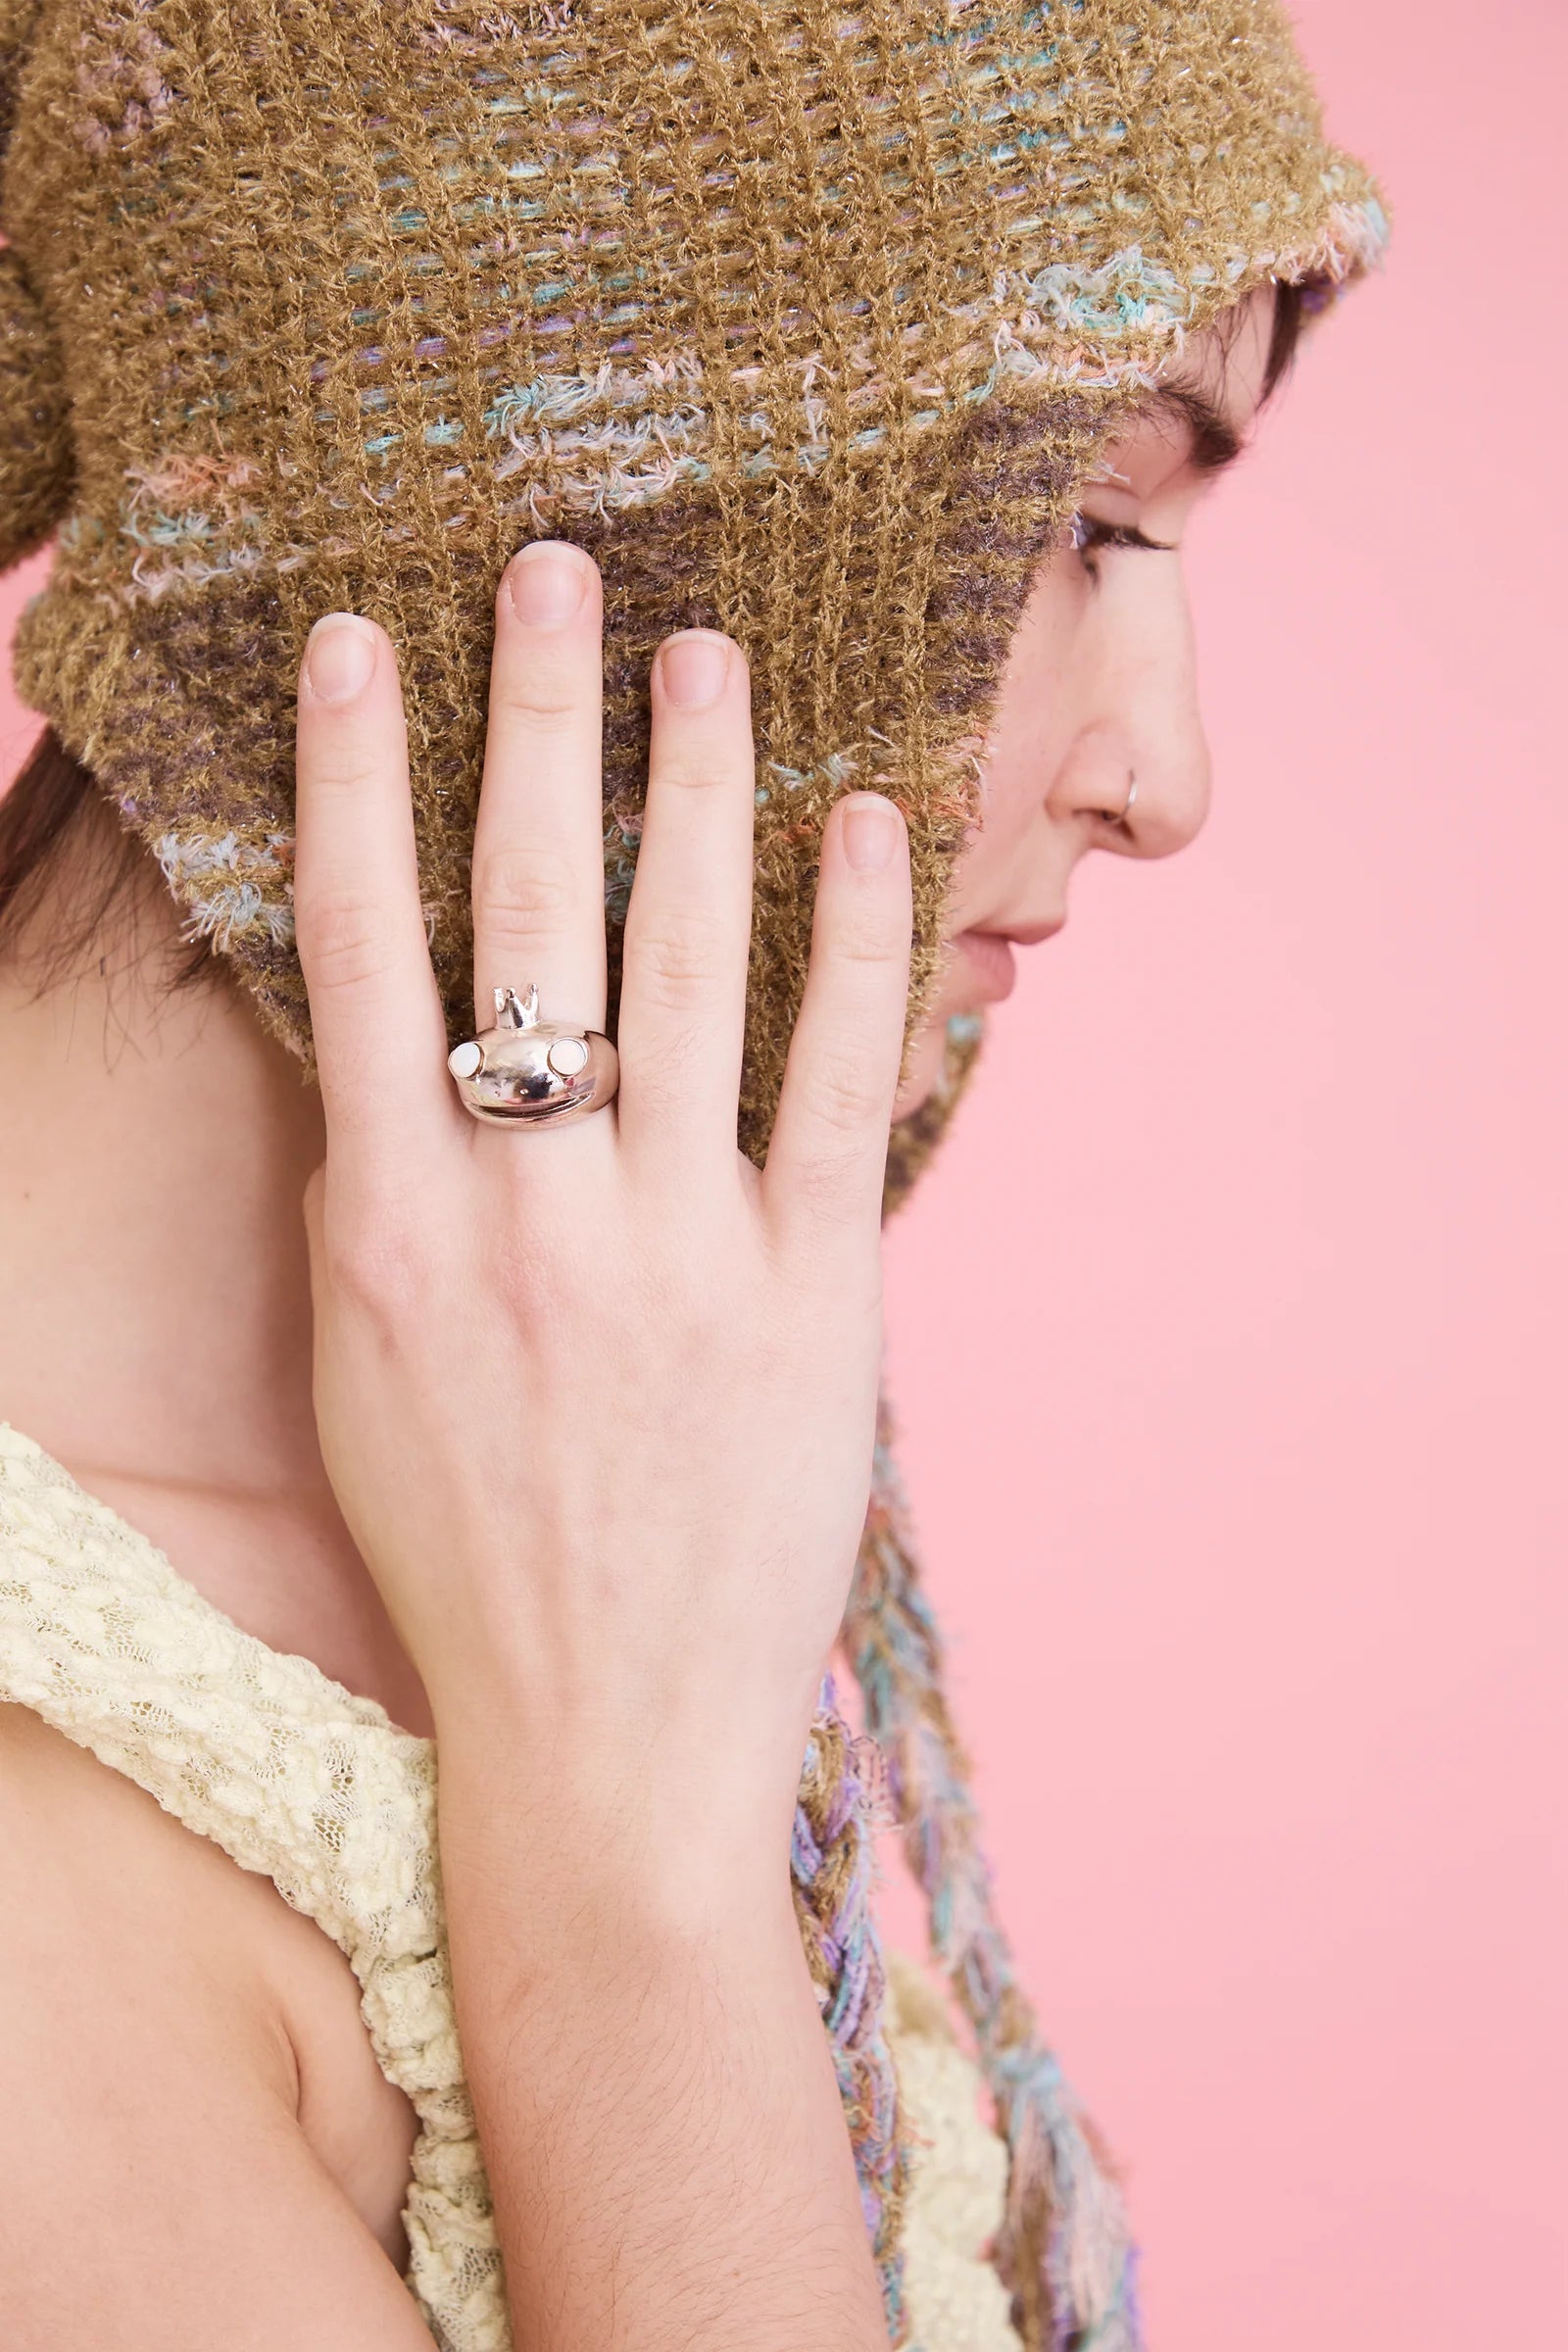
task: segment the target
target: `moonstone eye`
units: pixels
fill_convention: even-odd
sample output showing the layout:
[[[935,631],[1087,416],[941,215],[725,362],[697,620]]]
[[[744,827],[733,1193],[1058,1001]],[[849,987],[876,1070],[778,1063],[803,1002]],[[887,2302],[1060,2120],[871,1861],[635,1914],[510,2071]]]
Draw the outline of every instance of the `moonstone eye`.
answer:
[[[448,1068],[456,1078],[466,1079],[477,1073],[483,1062],[483,1051],[477,1043],[468,1040],[455,1048],[448,1056]]]
[[[547,1058],[550,1066],[558,1075],[569,1079],[579,1074],[586,1065],[589,1057],[589,1049],[583,1040],[576,1038],[563,1038],[554,1042],[549,1049]]]

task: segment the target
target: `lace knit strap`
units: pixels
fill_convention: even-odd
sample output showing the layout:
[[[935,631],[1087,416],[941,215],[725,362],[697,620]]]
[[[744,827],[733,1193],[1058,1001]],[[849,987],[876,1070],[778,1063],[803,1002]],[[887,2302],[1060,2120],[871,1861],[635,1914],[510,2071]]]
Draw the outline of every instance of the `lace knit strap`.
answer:
[[[410,1879],[408,1857],[428,1845],[435,1774],[430,1743],[398,1730],[376,1702],[350,1693],[304,1657],[281,1654],[243,1631],[176,1573],[166,1554],[81,1487],[32,1441],[0,1422],[0,1693],[27,1706],[150,1792],[167,1810],[222,1846],[239,1864],[272,1877],[291,1904],[314,1918],[354,1960],[431,1949],[438,1916],[429,1886]]]
[[[410,2096],[421,2123],[406,2215],[411,2253],[408,2282],[444,2352],[506,2352],[509,2334],[492,2212],[453,2015],[434,1836],[435,1758],[431,1742],[399,1730],[376,1702],[350,1692],[302,1656],[282,1654],[243,1631],[175,1572],[168,1556],[12,1425],[0,1420],[0,1697],[23,1704],[152,1794],[169,1813],[264,1876],[343,1948],[362,1985],[362,2011],[381,2071]]]

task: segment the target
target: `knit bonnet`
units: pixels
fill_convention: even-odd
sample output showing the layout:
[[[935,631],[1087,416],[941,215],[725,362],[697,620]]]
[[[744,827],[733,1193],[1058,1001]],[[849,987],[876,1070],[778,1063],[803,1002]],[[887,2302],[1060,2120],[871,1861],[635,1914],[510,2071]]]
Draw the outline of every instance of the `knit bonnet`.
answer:
[[[1377,255],[1384,220],[1366,172],[1323,140],[1315,98],[1273,0],[0,0],[0,567],[56,534],[53,573],[17,627],[15,680],[160,863],[186,924],[229,958],[267,1027],[315,1074],[291,908],[294,699],[304,639],[320,612],[349,608],[384,624],[402,664],[422,901],[452,1043],[472,1026],[470,871],[497,577],[524,540],[567,536],[594,555],[605,584],[605,851],[613,998],[647,766],[650,661],[662,636],[700,623],[729,631],[750,658],[757,747],[755,916],[741,1142],[763,1150],[804,978],[822,820],[846,789],[884,789],[908,812],[915,882],[911,1032],[933,998],[952,863],[974,820],[986,731],[1016,617],[1118,418],[1190,336],[1266,280],[1344,284]],[[1026,2344],[1120,2351],[1138,2340],[1120,2198],[1009,1975],[885,1447],[847,1637],[932,1913],[933,1938],[972,2022],[1013,2158],[1008,2221],[996,2254]],[[863,2154],[888,2120],[860,2059],[842,2078],[897,2329],[895,2158]],[[950,1027],[948,1072],[930,1107],[894,1131],[889,1198],[902,1193],[949,1113],[977,1043],[975,1022]],[[841,1836],[818,1735],[804,1789],[796,1873],[808,1885]],[[808,1933],[820,1983],[843,1957]]]

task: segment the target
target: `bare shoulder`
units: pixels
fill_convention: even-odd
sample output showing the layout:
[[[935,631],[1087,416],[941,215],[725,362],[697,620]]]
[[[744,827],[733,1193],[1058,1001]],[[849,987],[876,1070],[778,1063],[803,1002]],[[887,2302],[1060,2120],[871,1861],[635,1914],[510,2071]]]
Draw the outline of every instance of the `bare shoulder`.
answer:
[[[83,2352],[111,2341],[125,2352],[208,2352],[218,2306],[225,2348],[307,2341],[326,2352],[414,2352],[431,2342],[401,2280],[397,2214],[414,2126],[405,2101],[380,2076],[357,2013],[357,1989],[342,1954],[264,1880],[166,1814],[149,1795],[24,1708],[0,1703],[0,1882],[6,1888],[7,1934],[0,1941],[0,2340],[13,2352]]]

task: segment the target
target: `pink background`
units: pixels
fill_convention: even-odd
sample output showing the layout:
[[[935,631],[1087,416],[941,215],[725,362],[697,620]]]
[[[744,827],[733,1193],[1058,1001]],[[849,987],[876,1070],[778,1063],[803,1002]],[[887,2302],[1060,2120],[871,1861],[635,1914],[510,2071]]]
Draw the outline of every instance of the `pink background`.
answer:
[[[1005,1908],[1053,2037],[1128,2166],[1159,2352],[1298,2352],[1386,2343],[1444,2352],[1565,2341],[1563,1744],[1555,1722],[1563,1629],[1564,1035],[1568,808],[1553,690],[1563,675],[1557,583],[1563,514],[1560,111],[1568,45],[1559,0],[1512,0],[1505,39],[1481,39],[1459,0],[1302,0],[1296,12],[1337,132],[1383,172],[1396,212],[1390,270],[1332,321],[1250,463],[1200,526],[1193,564],[1218,799],[1203,839],[1174,865],[1083,872],[1067,936],[1029,956],[955,1140],[890,1242],[894,1389],[932,1583],[945,1610]],[[0,708],[0,774],[14,769],[36,721]],[[42,572],[36,562],[0,589],[5,623]]]

